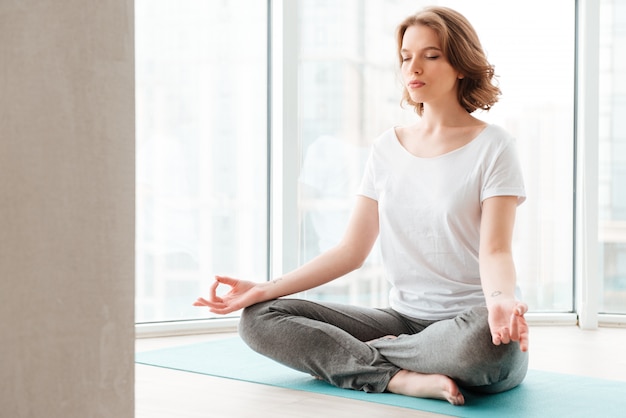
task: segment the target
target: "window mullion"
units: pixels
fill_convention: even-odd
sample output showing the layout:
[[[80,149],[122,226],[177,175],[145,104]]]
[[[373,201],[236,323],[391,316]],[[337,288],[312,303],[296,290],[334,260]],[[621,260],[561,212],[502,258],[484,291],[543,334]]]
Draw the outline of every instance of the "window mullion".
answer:
[[[599,298],[602,282],[599,276],[598,241],[598,167],[599,97],[598,90],[599,82],[599,2],[592,0],[578,0],[577,5],[577,47],[576,108],[576,217],[575,240],[575,298],[580,327],[584,329],[595,329],[598,325]]]
[[[277,276],[295,268],[298,264],[299,235],[297,198],[299,163],[298,118],[298,47],[297,12],[298,2],[283,0],[271,0],[270,11],[272,18],[271,40],[272,46],[271,66],[272,74],[272,97],[271,120],[272,126],[271,151],[271,208],[271,276]]]

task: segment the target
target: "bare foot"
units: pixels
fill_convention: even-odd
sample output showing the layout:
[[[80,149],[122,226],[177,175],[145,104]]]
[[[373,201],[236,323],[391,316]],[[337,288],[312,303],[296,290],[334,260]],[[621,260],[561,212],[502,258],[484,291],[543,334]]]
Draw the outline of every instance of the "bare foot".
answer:
[[[387,390],[393,393],[422,398],[428,398],[445,400],[454,405],[464,405],[464,398],[455,382],[447,376],[438,374],[425,374],[404,370],[401,371],[394,375],[387,386]]]

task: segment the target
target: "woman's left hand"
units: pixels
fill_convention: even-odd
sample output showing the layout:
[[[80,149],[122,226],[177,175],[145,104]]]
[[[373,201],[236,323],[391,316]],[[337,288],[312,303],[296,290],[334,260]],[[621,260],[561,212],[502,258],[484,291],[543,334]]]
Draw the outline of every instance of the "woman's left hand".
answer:
[[[527,304],[511,299],[504,299],[494,303],[489,306],[489,313],[488,320],[493,342],[494,345],[508,344],[512,341],[518,341],[521,351],[527,352],[529,344],[529,328],[524,316],[528,309]]]

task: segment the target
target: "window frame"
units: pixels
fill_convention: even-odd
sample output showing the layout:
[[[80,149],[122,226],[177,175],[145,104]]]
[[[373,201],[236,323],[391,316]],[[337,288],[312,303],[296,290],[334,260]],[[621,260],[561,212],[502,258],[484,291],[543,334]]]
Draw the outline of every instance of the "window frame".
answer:
[[[598,249],[598,194],[597,190],[599,165],[597,136],[599,125],[599,41],[600,7],[599,2],[591,0],[576,0],[576,17],[575,110],[575,128],[574,132],[575,150],[575,168],[574,179],[576,195],[575,203],[574,276],[574,309],[578,316],[579,326],[583,329],[596,329],[599,323],[598,300],[601,285],[600,280],[596,280],[599,270]]]

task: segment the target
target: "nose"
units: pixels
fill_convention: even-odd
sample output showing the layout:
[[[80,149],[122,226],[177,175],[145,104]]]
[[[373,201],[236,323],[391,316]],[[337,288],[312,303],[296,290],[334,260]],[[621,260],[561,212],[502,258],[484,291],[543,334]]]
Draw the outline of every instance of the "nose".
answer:
[[[417,74],[421,74],[422,72],[422,67],[418,59],[413,59],[410,64],[409,71],[412,73]]]

